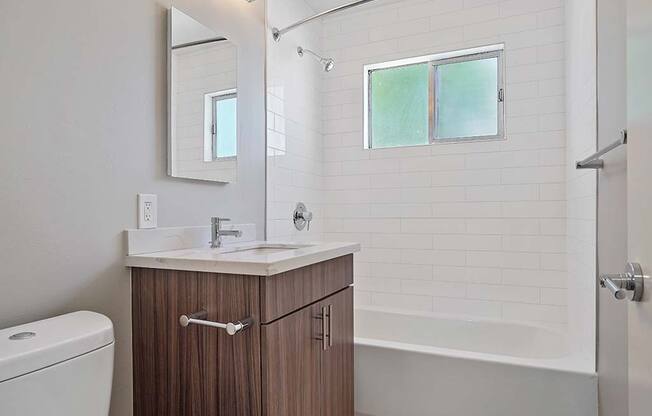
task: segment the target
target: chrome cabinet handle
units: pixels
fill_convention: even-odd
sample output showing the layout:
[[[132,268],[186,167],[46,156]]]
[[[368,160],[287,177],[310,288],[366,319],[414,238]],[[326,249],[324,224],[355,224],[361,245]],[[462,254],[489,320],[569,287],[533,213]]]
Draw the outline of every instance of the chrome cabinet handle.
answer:
[[[647,277],[643,273],[641,266],[637,263],[627,263],[625,274],[604,274],[600,276],[600,287],[609,289],[617,300],[621,300],[627,297],[629,291],[632,295],[631,300],[635,302],[641,301],[644,293],[644,282]]]
[[[207,311],[202,311],[188,315],[180,315],[179,322],[182,327],[187,327],[192,324],[211,327],[215,328],[224,329],[228,335],[233,336],[240,332],[242,332],[253,324],[253,318],[246,318],[236,322],[222,323],[204,320],[207,316]]]
[[[333,343],[333,323],[332,325],[333,317],[333,306],[332,304],[328,306],[328,343],[329,347],[332,347]]]
[[[316,337],[317,340],[321,341],[322,345],[322,350],[324,351],[328,350],[329,342],[326,340],[330,339],[329,326],[329,320],[328,318],[329,314],[326,306],[322,306],[320,315],[315,316],[315,319],[321,320],[321,336]]]

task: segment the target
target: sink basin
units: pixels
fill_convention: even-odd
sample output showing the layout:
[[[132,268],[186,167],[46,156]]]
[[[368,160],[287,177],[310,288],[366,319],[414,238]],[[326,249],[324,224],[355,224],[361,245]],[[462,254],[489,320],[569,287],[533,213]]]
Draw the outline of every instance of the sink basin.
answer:
[[[223,254],[236,253],[243,253],[255,255],[266,255],[280,253],[287,251],[295,250],[310,247],[314,245],[308,244],[257,244],[257,245],[241,247],[229,248],[223,249],[219,251]]]
[[[278,253],[294,249],[292,248],[269,247],[261,247],[257,248],[254,248],[235,251],[238,252],[244,252],[257,255],[264,255]]]

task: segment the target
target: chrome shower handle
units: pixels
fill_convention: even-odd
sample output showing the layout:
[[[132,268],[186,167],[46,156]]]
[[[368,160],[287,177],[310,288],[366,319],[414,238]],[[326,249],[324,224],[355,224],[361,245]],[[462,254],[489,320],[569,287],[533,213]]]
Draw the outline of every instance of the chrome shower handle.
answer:
[[[224,329],[228,335],[232,336],[250,327],[253,323],[253,318],[246,318],[236,322],[222,323],[204,320],[207,316],[207,311],[201,311],[188,315],[180,315],[179,322],[182,327],[187,327],[192,324],[211,327],[215,328]]]
[[[308,211],[304,203],[299,202],[294,210],[292,218],[296,229],[300,231],[304,229],[307,225],[308,232],[310,229],[310,224],[313,219],[313,213]]]

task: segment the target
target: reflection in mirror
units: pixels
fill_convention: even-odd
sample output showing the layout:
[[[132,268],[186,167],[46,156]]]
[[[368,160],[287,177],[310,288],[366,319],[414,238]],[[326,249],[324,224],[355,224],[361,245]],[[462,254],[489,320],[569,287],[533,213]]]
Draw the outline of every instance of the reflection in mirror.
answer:
[[[238,125],[237,118],[237,47],[230,41],[177,9],[171,8],[169,17],[170,35],[169,59],[170,63],[169,92],[170,102],[169,115],[168,172],[172,177],[221,182],[236,182],[237,172]]]

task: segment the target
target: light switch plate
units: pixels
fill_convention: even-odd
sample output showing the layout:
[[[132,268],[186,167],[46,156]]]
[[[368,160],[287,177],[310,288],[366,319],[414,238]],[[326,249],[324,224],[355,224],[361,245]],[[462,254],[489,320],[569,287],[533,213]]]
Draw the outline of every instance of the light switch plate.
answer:
[[[138,229],[148,229],[157,228],[157,195],[151,194],[138,194]]]

